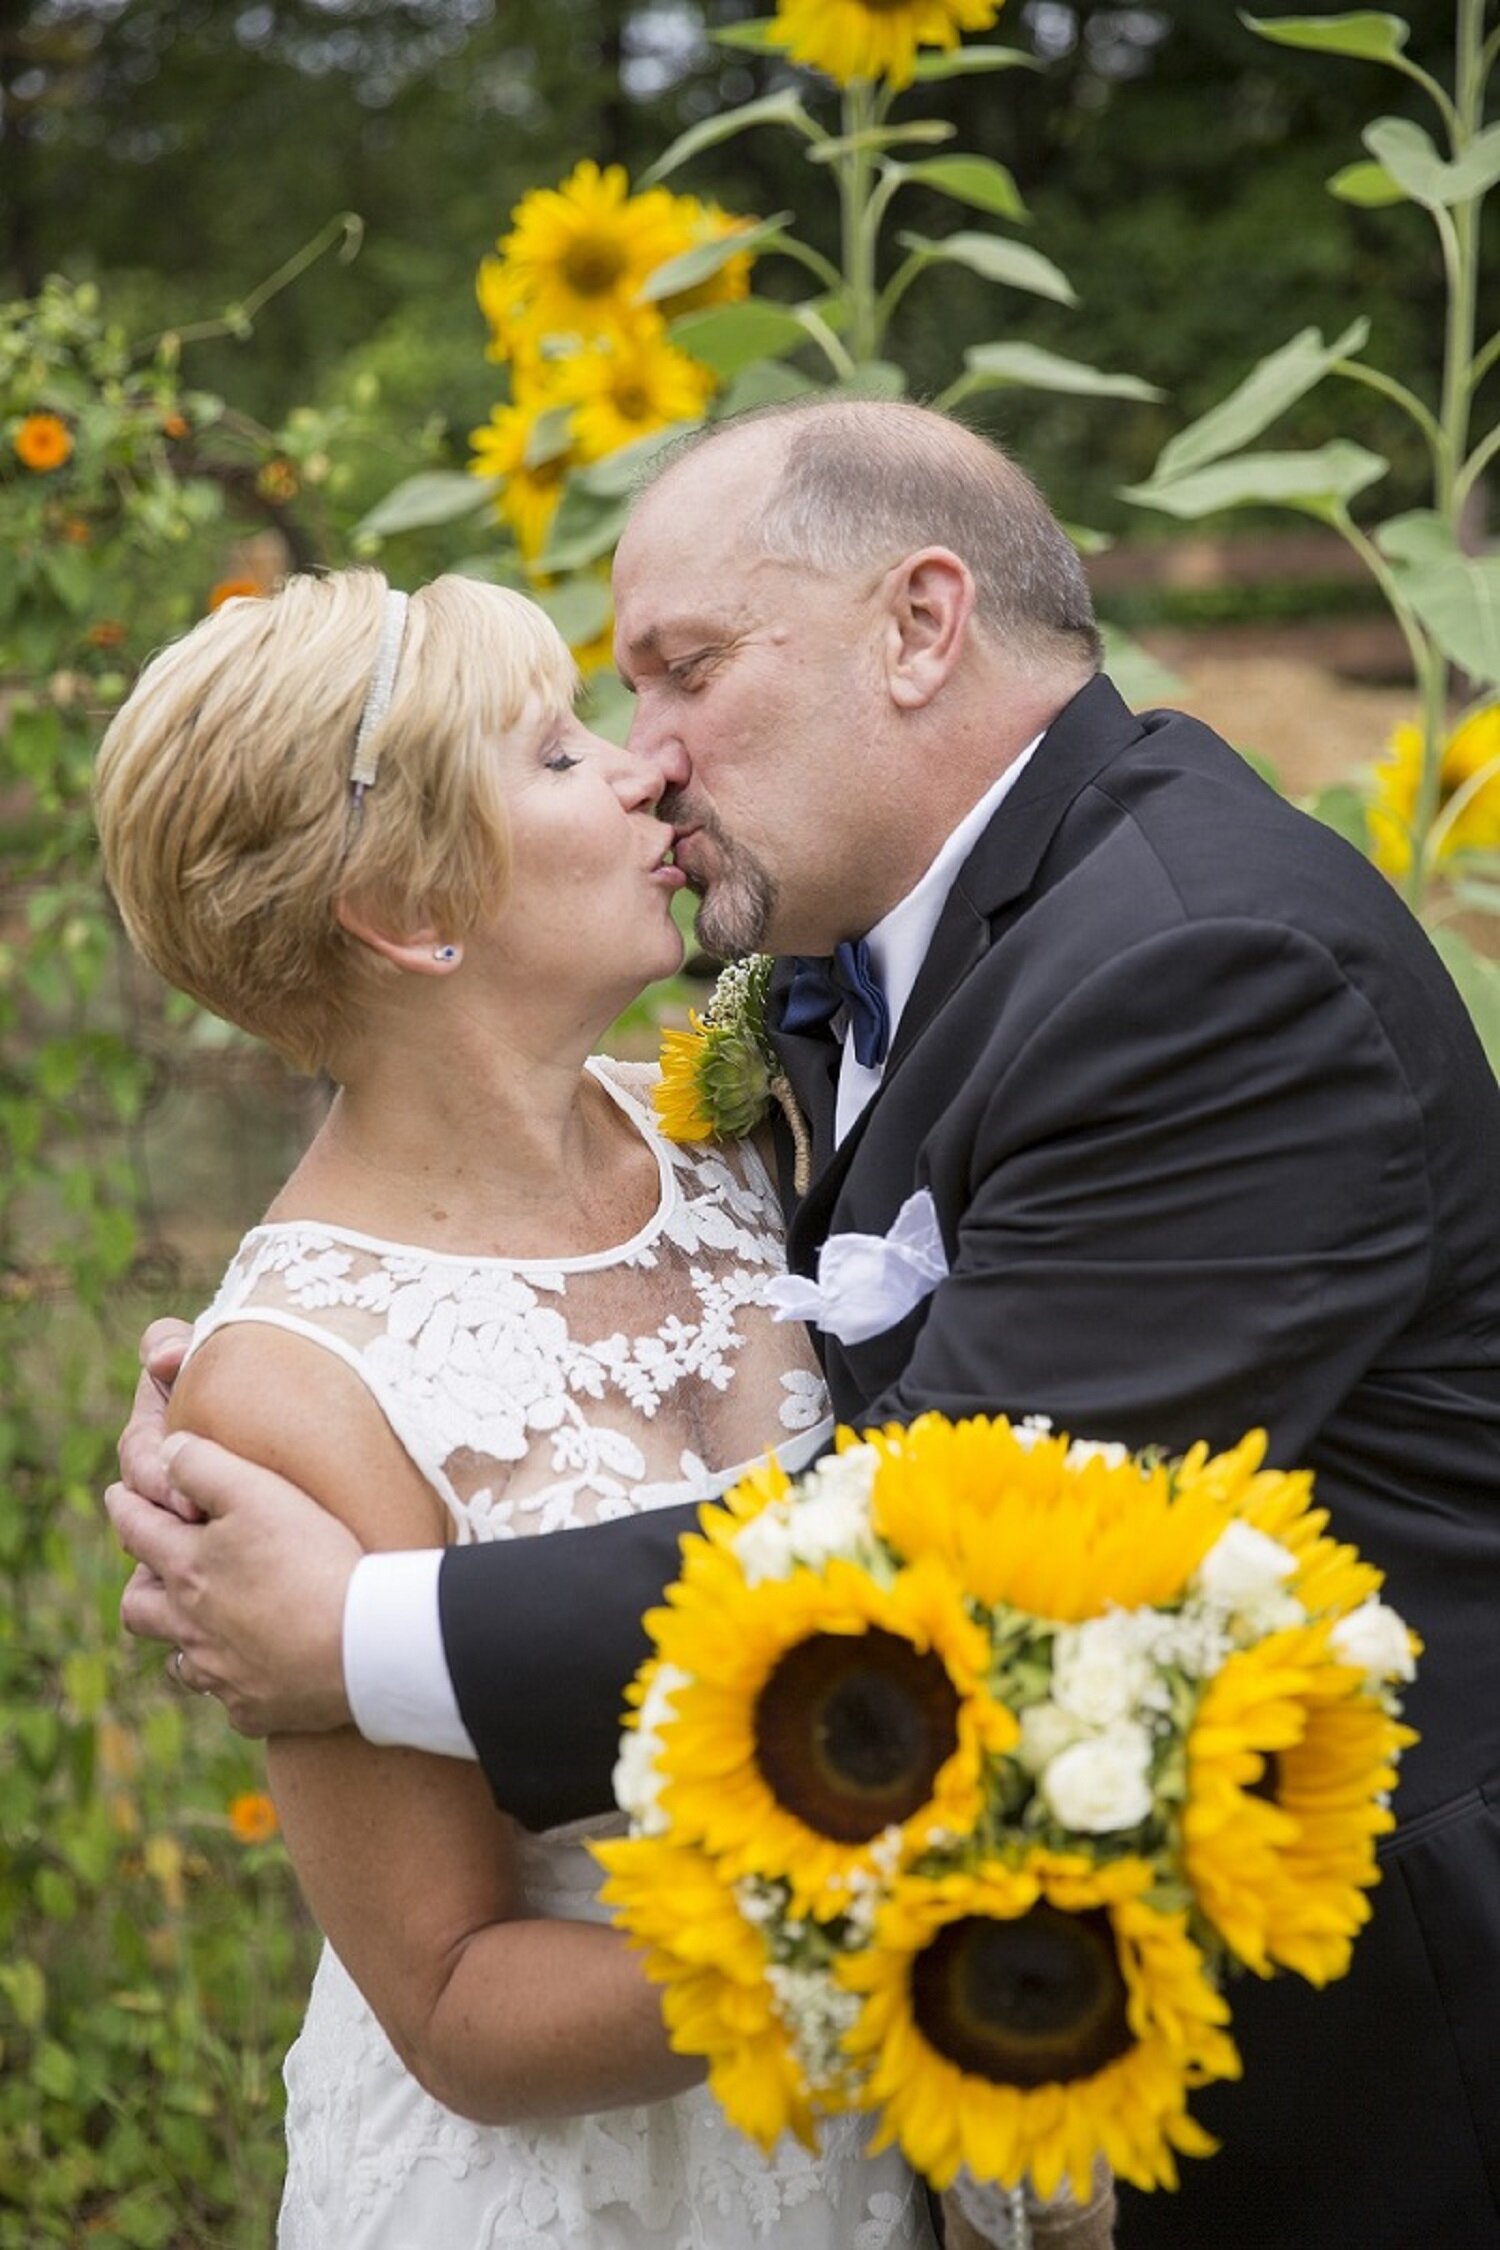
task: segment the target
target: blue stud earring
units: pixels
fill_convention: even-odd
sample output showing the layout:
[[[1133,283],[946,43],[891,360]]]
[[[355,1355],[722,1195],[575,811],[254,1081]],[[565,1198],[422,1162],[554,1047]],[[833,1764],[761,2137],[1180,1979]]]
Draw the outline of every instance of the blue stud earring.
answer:
[[[446,944],[433,949],[433,959],[441,964],[457,962],[460,957],[460,950],[455,944]]]

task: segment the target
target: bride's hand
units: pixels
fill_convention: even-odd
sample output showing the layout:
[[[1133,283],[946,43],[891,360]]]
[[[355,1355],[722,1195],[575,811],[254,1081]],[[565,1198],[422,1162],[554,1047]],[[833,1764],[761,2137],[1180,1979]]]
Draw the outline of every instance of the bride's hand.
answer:
[[[170,1396],[192,1333],[188,1323],[170,1317],[152,1322],[141,1336],[139,1347],[141,1366],[130,1417],[117,1443],[122,1483],[153,1504],[180,1512],[188,1505],[172,1488],[162,1456]]]

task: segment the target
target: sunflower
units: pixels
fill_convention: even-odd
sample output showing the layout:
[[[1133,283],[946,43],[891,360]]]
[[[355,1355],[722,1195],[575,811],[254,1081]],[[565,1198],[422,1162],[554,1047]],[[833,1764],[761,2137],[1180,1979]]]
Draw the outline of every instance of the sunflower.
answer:
[[[661,1035],[661,1075],[653,1091],[653,1103],[660,1126],[667,1138],[676,1143],[705,1143],[714,1139],[716,1129],[700,1074],[708,1043],[704,1018],[696,1011],[690,1011],[688,1029],[664,1028]]]
[[[555,401],[541,398],[494,408],[488,423],[470,433],[471,471],[478,477],[504,479],[494,504],[497,515],[511,525],[524,560],[533,563],[543,550],[573,456],[568,448],[539,463],[528,463],[527,455],[540,414]]]
[[[691,246],[674,195],[658,187],[632,197],[625,169],[582,160],[559,188],[532,190],[514,210],[512,229],[500,242],[504,271],[481,281],[488,303],[500,311],[500,332],[597,337],[627,329],[642,316],[637,300],[642,284],[656,267]]]
[[[45,473],[64,465],[73,453],[74,443],[71,433],[60,417],[49,412],[35,412],[25,416],[13,436],[13,450],[24,467],[35,473]]]
[[[873,1943],[838,1963],[840,1980],[865,1999],[845,2044],[852,2061],[869,2069],[861,2101],[883,2112],[873,2147],[897,2142],[915,2169],[941,2190],[961,2166],[1012,2187],[1028,2173],[1044,2198],[1065,2178],[1085,2198],[1096,2154],[1137,2186],[1176,2185],[1174,2152],[1209,2154],[1215,2144],[1186,2113],[1186,2096],[1195,2085],[1240,2074],[1238,2055],[1224,2028],[1230,2012],[1210,1981],[1181,1913],[1161,1913],[1142,1902],[1154,1871],[1130,1857],[1097,1868],[1081,1857],[1036,1852],[1015,1868],[993,1861],[970,1873],[898,1879],[877,1918]]]
[[[693,1539],[670,1607],[648,1618],[662,1661],[677,1666],[690,1682],[674,1692],[675,1721],[659,1752],[660,1804],[678,1839],[701,1846],[729,1881],[748,1874],[787,1880],[797,1912],[834,1912],[891,1847],[889,1831],[897,1829],[902,1851],[969,1831],[980,1813],[982,1757],[1012,1747],[1016,1722],[984,1692],[988,1637],[969,1617],[959,1589],[935,1556],[896,1573],[886,1586],[842,1560],[751,1585],[723,1540]]]
[[[1395,1825],[1385,1798],[1395,1784],[1397,1755],[1417,1737],[1363,1689],[1362,1671],[1339,1661],[1330,1641],[1332,1622],[1325,1619],[1285,1631],[1230,1656],[1204,1692],[1187,1739],[1187,1800],[1182,1819],[1185,1870],[1205,1915],[1237,1957],[1263,1976],[1281,1964],[1319,1986],[1347,1972],[1353,1939],[1371,1912],[1366,1893],[1378,1879],[1374,1840]]]
[[[790,2131],[808,2147],[814,2146],[811,2104],[788,2037],[776,2016],[767,1970],[767,1946],[761,1931],[740,1913],[731,1890],[701,1851],[653,1837],[600,1842],[589,1847],[607,1874],[601,1895],[644,1956],[646,1975],[663,1986],[662,2010],[674,2050],[706,2056],[710,2089],[733,2122],[768,2151],[783,2131]]]
[[[1226,1483],[1200,1473],[1177,1481],[1166,1464],[1149,1467],[1102,1449],[1079,1455],[1066,1438],[983,1418],[954,1423],[928,1413],[908,1426],[866,1435],[883,1457],[872,1496],[877,1531],[905,1558],[936,1552],[974,1600],[1065,1623],[1174,1600],[1233,1515]]]
[[[1391,880],[1401,880],[1409,871],[1424,752],[1422,730],[1412,723],[1395,729],[1386,757],[1374,770],[1375,795],[1368,814],[1374,861]],[[1500,758],[1500,703],[1491,703],[1464,720],[1443,746],[1439,782],[1440,809]],[[1498,764],[1442,833],[1434,854],[1440,863],[1466,851],[1500,850],[1500,768]]]
[[[691,1141],[743,1137],[766,1115],[773,1095],[789,1106],[790,1096],[766,1030],[768,985],[774,964],[769,955],[751,955],[727,965],[718,977],[707,1010],[690,1012],[689,1029],[662,1033],[661,1076],[654,1096],[658,1117],[668,1139]]]
[[[714,391],[712,372],[666,342],[660,333],[646,327],[615,336],[568,356],[556,369],[557,396],[575,405],[573,427],[579,460],[595,462],[639,439],[671,425],[700,418]]]
[[[884,80],[894,92],[912,82],[917,49],[923,45],[953,50],[963,33],[990,29],[996,18],[1002,0],[779,0],[772,37],[796,61],[822,71],[842,86],[857,80]]]

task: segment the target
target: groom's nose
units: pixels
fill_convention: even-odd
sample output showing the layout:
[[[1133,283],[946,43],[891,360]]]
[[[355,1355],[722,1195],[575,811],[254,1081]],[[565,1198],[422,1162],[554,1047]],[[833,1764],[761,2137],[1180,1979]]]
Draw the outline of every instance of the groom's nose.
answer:
[[[616,793],[629,810],[643,809],[657,813],[663,799],[679,785],[678,761],[639,750],[632,735],[615,751],[613,781]],[[685,758],[681,765],[682,775],[687,773]]]
[[[691,762],[678,733],[649,706],[646,697],[637,700],[626,742],[626,751],[651,770],[657,781],[656,795],[661,798],[671,790],[683,788],[691,777]]]

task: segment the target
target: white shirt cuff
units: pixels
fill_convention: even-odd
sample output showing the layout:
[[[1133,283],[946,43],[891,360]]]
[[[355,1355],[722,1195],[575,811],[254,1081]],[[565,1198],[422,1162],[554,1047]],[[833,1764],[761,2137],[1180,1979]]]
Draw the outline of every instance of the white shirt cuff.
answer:
[[[346,1597],[343,1628],[343,1656],[346,1691],[356,1728],[371,1743],[403,1746],[475,1761],[476,1750],[463,1724],[447,1665],[440,1625],[438,1581],[443,1549],[368,1554],[356,1565]]]

